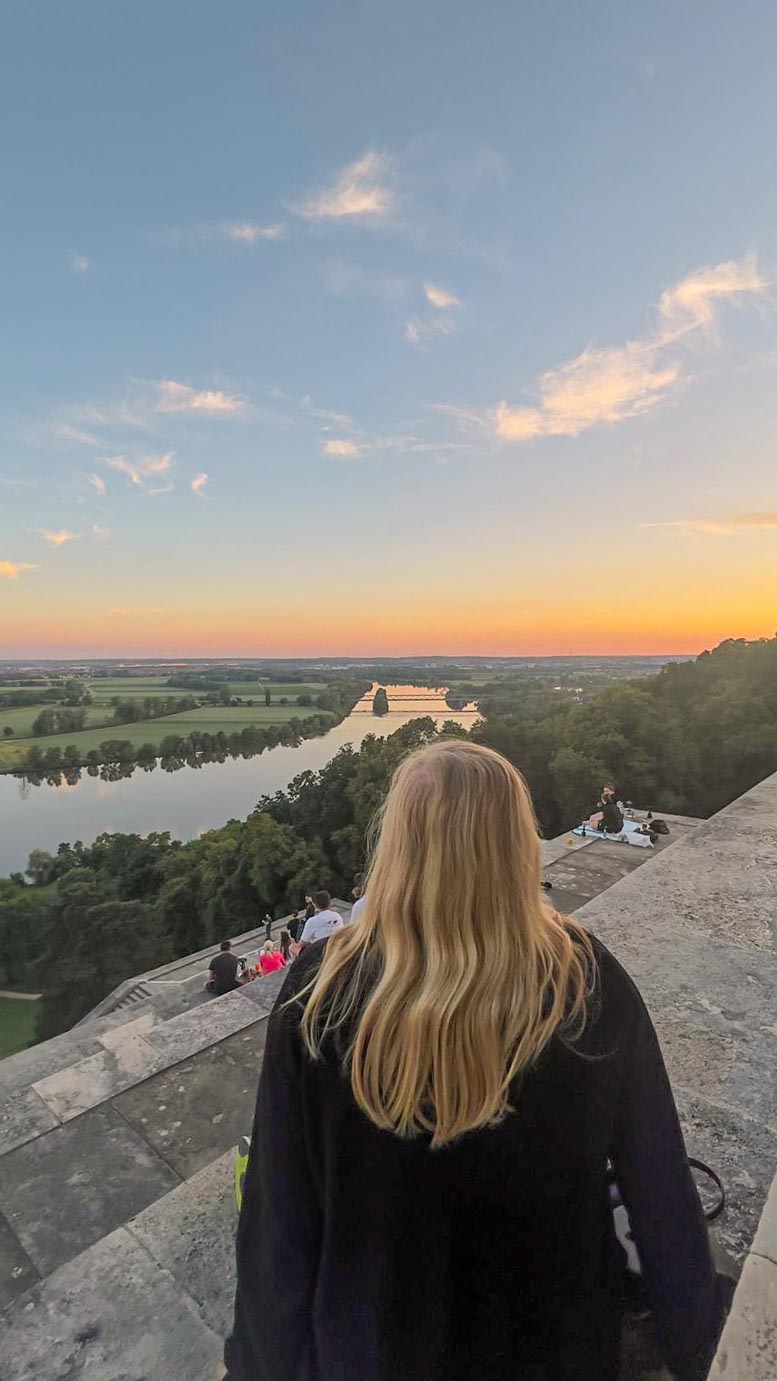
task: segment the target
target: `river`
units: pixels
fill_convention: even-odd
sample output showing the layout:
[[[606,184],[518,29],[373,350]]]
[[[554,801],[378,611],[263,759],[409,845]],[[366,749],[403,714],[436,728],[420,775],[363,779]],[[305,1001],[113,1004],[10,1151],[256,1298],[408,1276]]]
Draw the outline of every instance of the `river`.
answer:
[[[439,723],[448,718],[470,727],[477,717],[474,707],[455,714],[447,708],[443,692],[409,685],[388,686],[389,712],[380,718],[371,713],[373,691],[369,692],[343,721],[321,737],[305,740],[295,747],[278,746],[252,758],[182,768],[175,772],[136,770],[131,777],[112,782],[82,774],[79,783],[52,785],[45,781],[37,786],[10,775],[0,775],[0,877],[25,868],[31,849],[39,848],[54,852],[61,841],[89,843],[103,831],[132,832],[169,831],[175,838],[190,839],[233,818],[247,817],[261,796],[285,788],[293,777],[306,770],[319,771],[345,743],[357,747],[369,733],[385,736],[412,719],[429,714]]]

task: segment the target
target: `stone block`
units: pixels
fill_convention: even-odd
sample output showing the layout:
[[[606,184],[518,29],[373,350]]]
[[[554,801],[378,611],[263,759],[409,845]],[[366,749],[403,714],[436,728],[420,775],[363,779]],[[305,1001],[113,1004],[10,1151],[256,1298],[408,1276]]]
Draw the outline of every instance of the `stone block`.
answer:
[[[36,1283],[41,1276],[22,1247],[4,1216],[0,1213],[0,1310],[4,1309],[12,1300]]]
[[[253,1004],[240,1001],[252,1024],[223,1041],[174,1066],[160,1072],[143,1084],[122,1094],[114,1100],[114,1107],[182,1178],[190,1177],[233,1146],[241,1135],[250,1133],[266,1032],[266,1020],[257,1020]]]
[[[10,1093],[4,1092],[0,1093],[0,1156],[30,1141],[44,1132],[58,1125],[57,1119],[51,1110],[33,1089],[21,1089]]]
[[[7,1057],[0,1064],[0,1104],[4,1095],[20,1089],[28,1088],[37,1081],[99,1051],[100,1047],[96,1035],[90,1031],[86,1034],[80,1027]]]
[[[129,1233],[120,1228],[64,1266],[12,1305],[0,1322],[0,1376],[19,1381],[214,1381],[223,1344],[200,1318],[192,1302],[178,1290],[170,1274],[159,1267]]]
[[[229,994],[219,997],[169,1020],[148,1034],[147,1040],[160,1057],[156,1068],[163,1068],[183,1060],[203,1049],[222,1040],[256,1020],[256,1013],[243,1002],[238,989]]]
[[[709,1375],[709,1381],[773,1381],[777,1373],[777,1264],[758,1256],[749,1256],[745,1263],[729,1317],[723,1332]]]
[[[138,1133],[109,1108],[93,1110],[71,1124],[57,1128],[9,1153],[0,1162],[0,1208],[37,1269],[45,1275],[84,1250],[179,1183],[179,1177],[155,1154]]]
[[[102,1050],[72,1066],[37,1082],[33,1088],[60,1121],[66,1122],[108,1100],[111,1096],[149,1076],[164,1062],[143,1036],[133,1033],[130,1027],[122,1027],[101,1037]]]
[[[130,1221],[126,1226],[159,1265],[168,1270],[188,1296],[193,1299],[206,1323],[219,1336],[224,1337],[232,1328],[235,1285],[235,1236],[237,1217],[234,1193],[233,1154],[231,1150]]]

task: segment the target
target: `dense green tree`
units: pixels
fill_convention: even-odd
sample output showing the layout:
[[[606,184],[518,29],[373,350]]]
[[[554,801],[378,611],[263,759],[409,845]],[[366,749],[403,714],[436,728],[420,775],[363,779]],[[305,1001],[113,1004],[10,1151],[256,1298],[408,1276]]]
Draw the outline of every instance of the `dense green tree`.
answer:
[[[375,693],[373,700],[373,713],[376,715],[383,715],[387,713],[389,709],[389,705],[387,693],[385,687],[379,687]]]
[[[4,737],[8,738],[13,736],[14,730],[12,726],[6,725],[3,730]]]

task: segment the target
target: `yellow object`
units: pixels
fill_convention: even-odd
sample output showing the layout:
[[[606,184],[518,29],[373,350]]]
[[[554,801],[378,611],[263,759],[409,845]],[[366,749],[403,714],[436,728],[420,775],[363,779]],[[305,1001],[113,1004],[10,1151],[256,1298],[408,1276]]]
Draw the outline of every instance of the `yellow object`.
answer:
[[[235,1191],[236,1203],[238,1212],[242,1205],[245,1177],[249,1159],[250,1141],[249,1137],[243,1136],[235,1149],[234,1171],[235,1177]]]

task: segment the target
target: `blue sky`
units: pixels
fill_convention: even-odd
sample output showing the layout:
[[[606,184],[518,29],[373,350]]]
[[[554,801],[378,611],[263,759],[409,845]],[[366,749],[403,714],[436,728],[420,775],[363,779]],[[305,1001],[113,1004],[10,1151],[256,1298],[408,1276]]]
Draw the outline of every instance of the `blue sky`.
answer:
[[[1,64],[4,211],[0,234],[4,359],[0,395],[0,640],[6,656],[51,653],[688,650],[727,635],[771,634],[777,624],[777,531],[774,282],[777,257],[777,109],[772,92],[777,13],[770,3],[407,4],[82,3],[7,6]],[[602,561],[619,576],[602,601]],[[646,594],[657,581],[668,593],[660,608]]]

